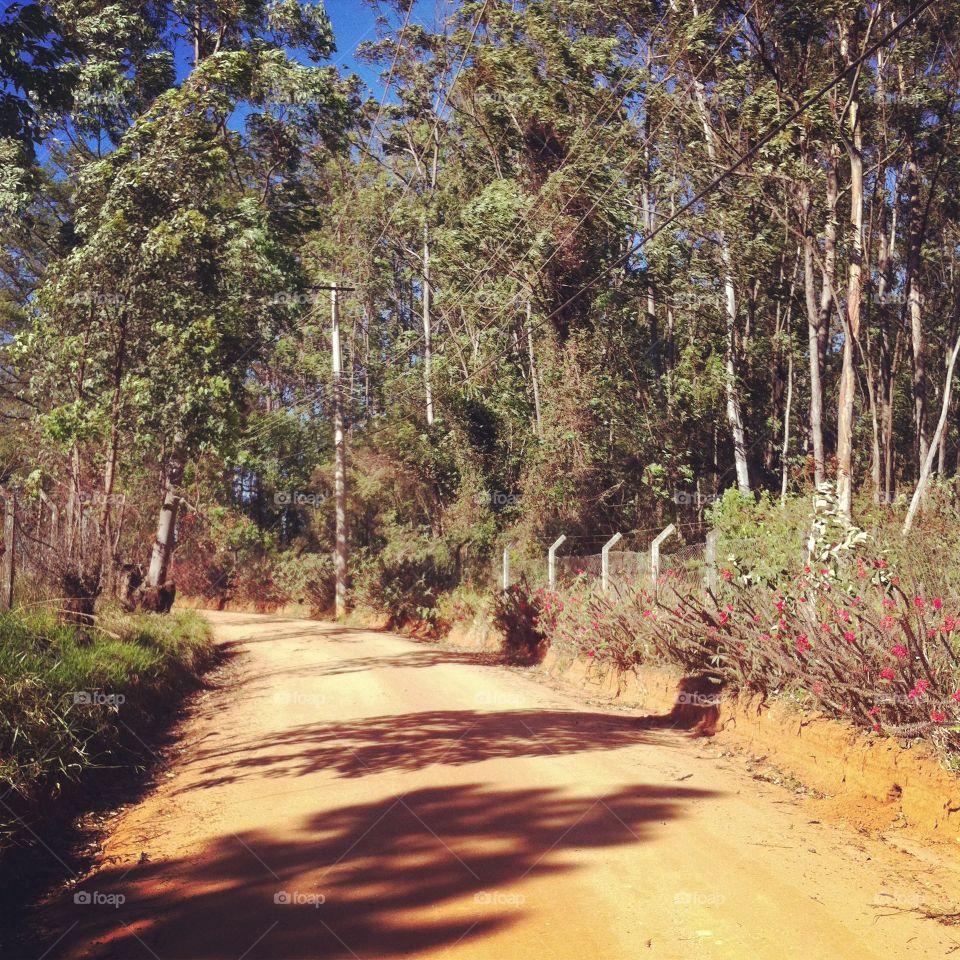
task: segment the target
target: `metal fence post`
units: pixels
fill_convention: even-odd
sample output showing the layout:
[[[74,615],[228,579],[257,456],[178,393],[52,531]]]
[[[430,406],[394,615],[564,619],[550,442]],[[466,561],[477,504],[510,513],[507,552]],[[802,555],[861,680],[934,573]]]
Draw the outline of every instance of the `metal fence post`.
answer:
[[[706,575],[706,583],[708,591],[714,595],[716,594],[717,584],[716,547],[718,535],[714,529],[707,533],[705,551]]]
[[[561,534],[550,547],[548,551],[548,584],[551,591],[555,590],[556,586],[556,553],[559,547],[566,541],[566,534]]]
[[[676,528],[673,524],[669,524],[652,542],[650,548],[650,555],[651,577],[654,596],[656,596],[659,582],[660,560],[660,546],[662,542],[674,532]]]
[[[611,537],[603,546],[601,552],[601,569],[602,589],[605,594],[609,590],[609,550],[622,538],[622,534],[618,532]]]
[[[502,562],[502,589],[505,594],[508,592],[510,585],[510,558],[509,553],[510,549],[510,545],[503,547]]]
[[[15,528],[16,495],[14,491],[7,490],[4,495],[3,552],[0,568],[0,609],[12,611],[13,605],[15,568]]]

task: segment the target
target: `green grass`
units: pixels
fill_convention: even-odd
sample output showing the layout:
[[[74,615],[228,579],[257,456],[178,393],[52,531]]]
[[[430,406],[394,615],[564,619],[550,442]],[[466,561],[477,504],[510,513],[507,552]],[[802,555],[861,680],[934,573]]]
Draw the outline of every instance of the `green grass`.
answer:
[[[57,799],[95,769],[134,765],[142,761],[145,750],[141,741],[156,727],[158,719],[171,713],[213,659],[214,646],[207,623],[193,610],[165,616],[147,614],[129,615],[111,609],[100,615],[88,636],[46,614],[0,614],[0,847],[16,839],[24,821],[40,820],[57,805]]]

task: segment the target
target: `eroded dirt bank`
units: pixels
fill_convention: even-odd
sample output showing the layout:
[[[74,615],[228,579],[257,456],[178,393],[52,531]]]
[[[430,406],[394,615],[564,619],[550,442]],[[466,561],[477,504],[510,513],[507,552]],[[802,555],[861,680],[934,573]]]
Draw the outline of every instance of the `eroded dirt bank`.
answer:
[[[114,822],[102,867],[51,903],[41,915],[49,931],[30,956],[170,960],[421,957],[480,958],[841,958],[944,957],[960,943],[960,931],[922,918],[915,908],[956,911],[960,884],[950,848],[933,845],[912,853],[816,820],[804,799],[783,786],[756,780],[720,755],[716,745],[673,730],[644,728],[634,716],[584,704],[569,694],[494,666],[485,654],[443,649],[387,634],[278,617],[210,613],[218,635],[235,653],[227,683],[208,693],[183,729],[180,749],[157,790]]]

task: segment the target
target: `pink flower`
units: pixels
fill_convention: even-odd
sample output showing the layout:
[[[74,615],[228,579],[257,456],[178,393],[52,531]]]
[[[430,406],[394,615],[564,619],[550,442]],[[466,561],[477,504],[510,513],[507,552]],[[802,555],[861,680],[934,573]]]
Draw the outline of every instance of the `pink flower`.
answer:
[[[587,656],[592,658],[596,656],[596,651],[594,650],[590,650],[588,651],[587,652]]]
[[[924,610],[924,602],[923,598],[919,596],[915,596],[913,600],[915,607],[919,610]]]
[[[960,703],[960,690],[959,690],[952,694],[952,699],[959,703]]]
[[[913,699],[917,699],[925,693],[929,686],[929,682],[925,680],[918,680],[914,687],[908,692],[908,698]]]
[[[868,712],[869,715],[876,716],[881,713],[880,707],[874,705]]]
[[[939,611],[943,607],[943,602],[941,598],[935,598],[933,601],[933,605],[934,609]]]
[[[721,625],[726,624],[729,619],[729,615],[725,611],[721,611],[719,615],[719,621]]]
[[[782,598],[778,599],[775,605],[776,609],[779,613],[782,613],[785,607],[785,602]]]
[[[891,650],[892,655],[899,658],[905,658],[908,656],[908,652],[906,648],[902,645],[899,644],[894,646]]]
[[[849,644],[853,644],[855,642],[856,638],[855,634],[851,631],[844,631],[843,637],[845,641]]]
[[[818,681],[813,686],[813,692],[818,695],[822,695],[824,691],[823,683]]]
[[[882,729],[879,723],[874,723],[872,727],[873,732],[878,733],[878,734],[882,732]]]
[[[880,624],[881,628],[885,630],[889,630],[893,627],[895,622],[892,616],[887,615],[880,619]]]
[[[800,634],[796,639],[795,643],[798,650],[802,652],[811,649],[811,645],[806,635]]]
[[[879,675],[881,679],[890,680],[895,680],[895,674],[892,668],[886,667],[881,670]]]
[[[930,715],[932,720],[937,723],[941,723],[945,722],[946,718],[946,714],[942,712],[934,710]]]
[[[722,569],[721,574],[722,578],[726,581],[731,581],[733,576],[731,571],[726,569]]]

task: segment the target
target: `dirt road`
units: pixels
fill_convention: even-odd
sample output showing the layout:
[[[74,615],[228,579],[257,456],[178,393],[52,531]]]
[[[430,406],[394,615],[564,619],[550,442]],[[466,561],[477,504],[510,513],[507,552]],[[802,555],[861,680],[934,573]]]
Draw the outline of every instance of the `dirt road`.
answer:
[[[33,956],[132,960],[444,957],[453,960],[618,960],[622,958],[803,958],[943,958],[960,943],[960,931],[917,916],[910,908],[957,895],[956,876],[937,853],[914,858],[881,841],[814,821],[791,790],[755,780],[706,741],[668,730],[645,729],[635,717],[596,708],[472,654],[447,651],[399,637],[321,623],[239,614],[211,614],[219,637],[232,648],[232,660],[183,726],[180,747],[156,791],[119,817],[107,842],[104,866],[48,907],[51,937]]]

